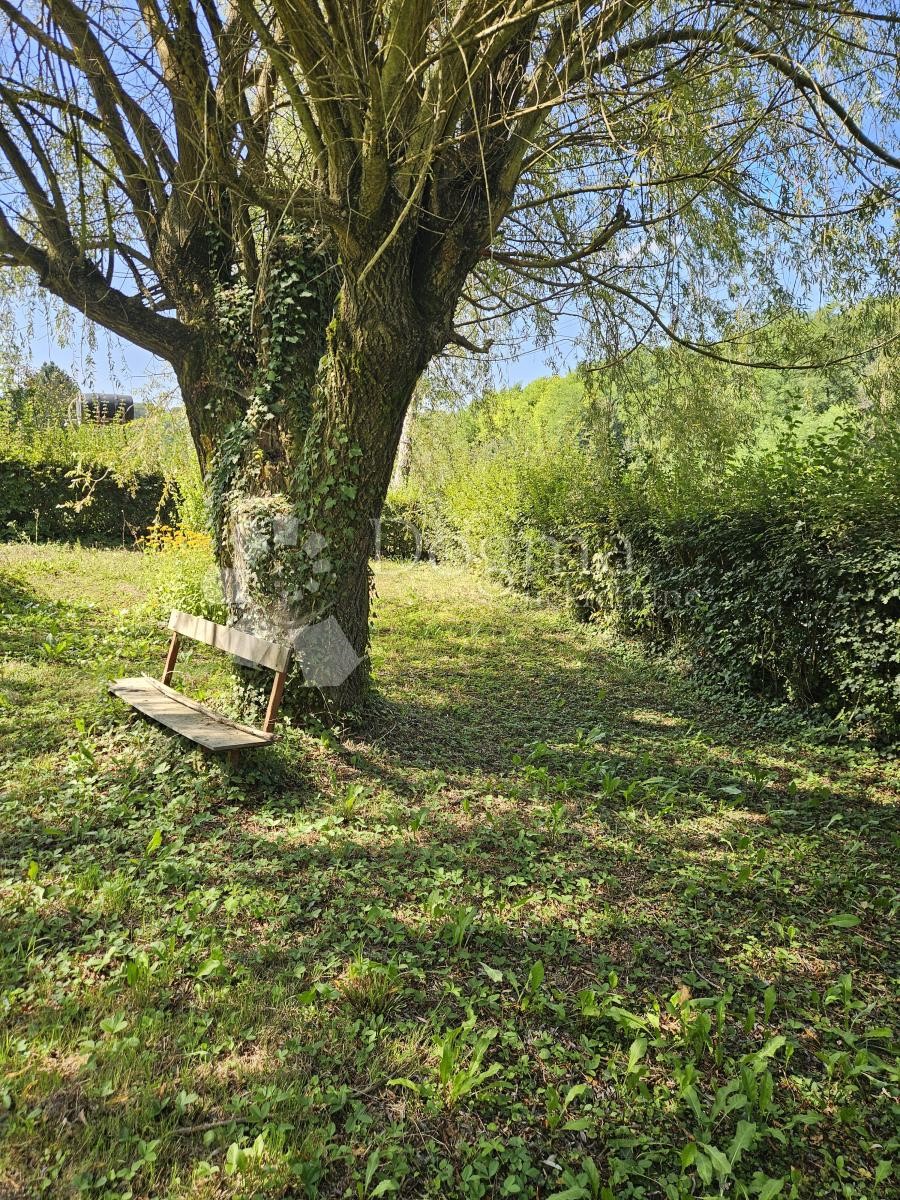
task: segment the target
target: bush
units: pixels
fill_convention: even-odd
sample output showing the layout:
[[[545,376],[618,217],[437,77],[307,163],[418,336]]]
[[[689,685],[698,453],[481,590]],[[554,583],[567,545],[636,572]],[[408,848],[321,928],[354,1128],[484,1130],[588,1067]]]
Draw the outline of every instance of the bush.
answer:
[[[43,463],[5,458],[0,460],[0,539],[28,538],[35,540],[76,540],[93,545],[129,545],[144,535],[153,524],[174,519],[178,497],[175,487],[160,475],[136,474],[126,484],[106,472],[91,472],[55,463]]]
[[[377,533],[375,553],[376,557],[405,560],[416,560],[432,557],[432,552],[425,528],[426,517],[415,490],[407,488],[395,488],[389,492],[383,507]]]
[[[738,689],[783,695],[867,722],[892,735],[900,726],[900,554],[896,536],[900,523],[900,438],[893,428],[874,439],[860,421],[846,417],[808,437],[800,437],[790,420],[772,448],[734,460],[722,480],[715,509],[702,505],[691,515],[646,510],[632,497],[598,547],[577,591],[584,608],[660,645],[679,643],[706,674]]]
[[[495,454],[478,457],[469,470],[450,481],[441,518],[451,527],[440,535],[440,543],[448,548],[448,556],[464,561],[506,584],[531,594],[543,594],[564,602],[572,598],[569,577],[580,562],[580,546],[585,534],[607,519],[612,502],[611,482],[601,461],[589,451],[577,449],[548,448],[542,453]]]
[[[72,473],[72,477],[115,480],[129,495],[146,480],[165,480],[167,490],[177,506],[179,523],[194,530],[207,528],[201,475],[183,408],[171,409],[161,402],[147,402],[144,417],[127,423],[117,420],[103,425],[70,423],[67,414],[65,375],[62,384],[49,388],[46,380],[54,381],[55,371],[45,366],[25,388],[0,388],[0,459],[22,464],[27,473],[50,466]],[[158,519],[169,521],[174,514],[168,508]],[[134,519],[130,522],[143,530],[148,522]],[[78,390],[71,380],[67,385]]]
[[[684,521],[663,528],[631,519],[594,556],[577,595],[586,608],[628,632],[640,634],[657,646],[679,644],[708,676],[735,689],[785,695],[802,703],[818,702],[829,711],[861,718],[889,733],[900,724],[900,553],[892,529],[870,525],[826,533],[803,521],[739,512]]]
[[[159,525],[151,530],[143,544],[144,551],[151,557],[153,567],[150,594],[150,607],[159,617],[167,617],[173,608],[224,624],[227,616],[218,570],[213,557],[210,535]]]
[[[876,430],[863,414],[832,414],[826,424],[811,427],[791,413],[767,442],[732,452],[712,478],[708,472],[691,481],[682,464],[594,452],[587,443],[529,445],[524,436],[473,444],[446,475],[440,496],[423,496],[418,503],[443,523],[433,540],[456,556],[516,588],[573,606],[579,614],[641,636],[657,648],[679,647],[707,677],[738,690],[780,695],[860,719],[891,734],[900,727],[900,553],[895,536],[900,525],[900,431],[888,423]]]

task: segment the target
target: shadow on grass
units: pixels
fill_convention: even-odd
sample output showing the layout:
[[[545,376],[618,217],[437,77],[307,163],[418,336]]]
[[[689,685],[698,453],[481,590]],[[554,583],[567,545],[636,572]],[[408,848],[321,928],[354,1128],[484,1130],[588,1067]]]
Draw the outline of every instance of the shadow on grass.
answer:
[[[746,1053],[779,1029],[799,1043],[794,1059],[809,1075],[796,1099],[779,1096],[789,1116],[814,1103],[822,1110],[813,1170],[830,1171],[822,1146],[849,1153],[825,1066],[801,1044],[830,984],[854,972],[873,1027],[887,1003],[891,921],[879,898],[892,878],[890,810],[881,808],[848,758],[833,785],[799,779],[816,757],[735,725],[688,694],[677,675],[618,656],[565,625],[519,613],[459,628],[459,622],[415,622],[366,719],[341,745],[294,730],[233,772],[144,723],[105,725],[80,748],[66,727],[71,761],[29,787],[27,754],[0,840],[6,902],[0,931],[11,1034],[11,1143],[24,1176],[63,1160],[70,1175],[131,1168],[142,1143],[157,1142],[157,1179],[213,1161],[219,1171],[229,1145],[263,1135],[311,1173],[299,1194],[338,1194],[353,1186],[375,1143],[401,1153],[413,1145],[412,1181],[448,1162],[454,1182],[490,1124],[534,1152],[545,1193],[559,1185],[548,1154],[579,1163],[585,1139],[547,1130],[545,1095],[584,1085],[601,1118],[589,1149],[605,1172],[618,1137],[638,1130],[641,1155],[664,1147],[648,1169],[661,1178],[695,1130],[684,1104],[663,1114],[621,1078],[639,1020],[683,986],[694,996],[730,996],[728,1052]],[[491,1049],[512,1098],[473,1094],[452,1109],[427,1109],[396,1077],[435,1084],[439,1065],[433,1042],[472,1011],[480,1028],[502,1028]],[[606,988],[625,1015],[586,1016],[579,991]],[[361,984],[367,964],[397,969],[385,998]],[[699,1086],[706,1102],[722,1081],[718,1063],[701,1054]],[[776,985],[779,1006],[767,1026],[745,1016]],[[539,959],[546,975],[529,998],[524,982]],[[35,601],[24,587],[12,598],[20,615]],[[829,1045],[831,1011],[810,1044]],[[879,1120],[873,1101],[850,1133]],[[852,915],[853,927],[830,927],[834,913]]]
[[[316,830],[310,820],[272,830],[230,822],[226,831],[185,801],[169,818],[190,832],[189,842],[147,857],[141,825],[120,844],[101,844],[79,858],[105,872],[131,860],[135,882],[147,873],[174,934],[171,949],[153,933],[159,916],[134,904],[118,915],[134,933],[110,956],[95,898],[86,893],[63,914],[34,913],[2,931],[36,962],[71,952],[93,962],[91,987],[33,1013],[29,1035],[36,1046],[60,1027],[92,1030],[111,1007],[124,1013],[129,1028],[146,1019],[149,1031],[140,1061],[102,1038],[91,1070],[76,1065],[58,1077],[38,1123],[80,1110],[96,1148],[131,1138],[162,1139],[163,1157],[186,1167],[210,1155],[209,1122],[213,1148],[281,1121],[297,1148],[312,1128],[358,1123],[360,1101],[382,1131],[396,1127],[404,1093],[392,1079],[418,1028],[427,1042],[462,1022],[471,1006],[482,1025],[503,1024],[507,1041],[491,1057],[535,1097],[543,1094],[542,1047],[555,1046],[555,1077],[568,1085],[585,1080],[585,1054],[625,1055],[641,1022],[652,1004],[687,986],[695,997],[731,993],[733,1011],[759,1005],[769,982],[807,1011],[860,951],[821,943],[822,882],[809,863],[783,856],[793,875],[780,883],[765,874],[744,882],[728,869],[726,844],[747,827],[740,813],[685,845],[673,844],[666,826],[634,836],[641,822],[617,809],[595,814],[591,828],[574,811],[565,830],[549,831],[542,808],[496,814],[434,813],[418,831],[383,825],[376,812]],[[377,962],[398,964],[399,995],[386,1011],[350,1000],[340,980],[361,953]],[[151,946],[151,961],[172,962],[138,991],[126,986],[124,970],[139,946]],[[220,946],[222,968],[204,981],[202,951],[181,949],[189,928],[203,922],[205,944]],[[189,1121],[158,1105],[159,1079],[197,1094]],[[103,1098],[102,1079],[125,1077],[132,1092],[158,1098],[125,1111]],[[586,1016],[578,992],[606,987],[610,971],[617,975],[614,1007]],[[445,1140],[445,1117],[418,1113],[403,1136]],[[778,937],[774,922],[795,923],[797,951],[777,958],[767,946]],[[424,1052],[401,1069],[421,1082],[435,1079],[436,1063]],[[547,975],[526,1008],[520,998],[530,967],[540,958]],[[498,1104],[473,1097],[464,1110],[491,1120]],[[759,1045],[759,1032],[732,1035],[736,1054]],[[757,941],[768,949],[761,967],[737,952]],[[242,899],[229,914],[218,902],[225,893]],[[25,981],[15,970],[5,982],[16,988]],[[610,1148],[601,1142],[595,1151],[602,1163]],[[331,1167],[335,1188],[346,1167]],[[610,1085],[596,1081],[598,1104]],[[85,828],[81,848],[93,845]]]

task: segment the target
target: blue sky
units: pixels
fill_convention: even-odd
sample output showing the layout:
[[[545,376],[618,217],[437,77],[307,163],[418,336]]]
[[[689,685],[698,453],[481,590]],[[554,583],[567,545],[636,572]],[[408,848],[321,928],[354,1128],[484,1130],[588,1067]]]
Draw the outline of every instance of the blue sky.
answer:
[[[51,319],[37,306],[29,312],[22,310],[17,321],[26,358],[35,369],[45,362],[52,362],[69,372],[84,389],[105,392],[127,392],[137,395],[148,390],[156,392],[175,386],[170,368],[163,360],[98,328],[92,346],[84,328],[85,324],[76,314],[69,335],[61,339]],[[498,364],[499,374],[509,383],[525,382],[554,372],[547,360],[547,353],[524,341],[521,353],[514,358],[505,356]],[[573,356],[568,365],[573,368],[576,364]]]

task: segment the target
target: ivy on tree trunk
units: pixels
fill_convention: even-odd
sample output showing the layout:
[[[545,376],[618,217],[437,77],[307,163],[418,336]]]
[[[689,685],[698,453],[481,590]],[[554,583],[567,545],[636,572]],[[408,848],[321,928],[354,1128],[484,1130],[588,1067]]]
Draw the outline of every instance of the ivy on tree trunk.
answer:
[[[428,350],[427,330],[407,295],[390,288],[391,259],[357,291],[339,279],[334,263],[313,235],[286,235],[273,245],[255,294],[242,284],[211,278],[200,311],[183,315],[200,333],[178,372],[194,439],[206,477],[214,546],[231,624],[294,646],[298,665],[287,699],[296,706],[350,707],[363,697],[368,682],[369,561],[407,406]]]

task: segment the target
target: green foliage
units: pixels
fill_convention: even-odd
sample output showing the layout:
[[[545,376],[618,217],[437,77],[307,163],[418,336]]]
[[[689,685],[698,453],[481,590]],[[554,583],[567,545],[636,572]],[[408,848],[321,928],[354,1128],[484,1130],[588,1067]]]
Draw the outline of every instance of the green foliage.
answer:
[[[74,402],[79,392],[78,384],[64,370],[49,362],[43,364],[37,371],[29,372],[20,383],[10,386],[0,407],[6,409],[6,416],[11,418],[22,427],[33,431],[64,426],[71,418],[74,411]]]
[[[456,415],[441,411],[420,415],[414,424],[411,477],[403,500],[412,521],[419,520],[426,546],[440,559],[469,561],[517,586],[526,586],[524,575],[532,570],[549,579],[553,562],[542,562],[541,531],[557,528],[562,521],[588,525],[604,510],[609,475],[614,466],[589,443],[590,412],[581,381],[573,375],[565,379],[546,379],[486,396]]]
[[[587,572],[572,571],[568,580],[590,613],[615,622],[623,630],[645,636],[660,648],[673,643],[688,652],[701,672],[739,692],[750,690],[786,695],[800,703],[818,702],[831,712],[865,721],[887,733],[897,733],[900,722],[900,558],[894,525],[856,526],[840,534],[822,532],[805,521],[734,512],[660,526],[632,519],[618,524],[606,549],[596,554]]]
[[[448,489],[447,498],[463,557],[508,584],[530,592],[540,592],[563,600],[566,594],[558,588],[560,563],[569,555],[569,543],[606,516],[610,491],[603,476],[604,464],[588,450],[559,448],[505,459],[482,460]]]
[[[721,482],[716,507],[686,515],[654,511],[634,495],[618,498],[592,530],[564,520],[549,528],[535,513],[528,524],[535,535],[529,558],[517,540],[506,547],[515,565],[509,577],[536,592],[571,598],[583,614],[645,637],[659,649],[674,645],[686,652],[704,675],[741,692],[753,690],[822,705],[829,712],[859,720],[890,735],[900,726],[900,552],[897,547],[899,454],[893,440],[873,444],[845,421],[800,443],[786,434],[775,449],[735,461]]]
[[[864,413],[842,412],[829,423],[804,435],[797,413],[791,408],[774,437],[773,444],[727,461],[716,495],[695,506],[695,511],[728,509],[783,514],[825,530],[839,530],[866,523],[893,522],[900,514],[900,425],[892,422],[873,428]]]
[[[154,561],[130,552],[8,545],[0,547],[0,773],[0,968],[4,982],[0,1085],[4,1130],[0,1192],[67,1200],[405,1196],[465,1200],[542,1196],[559,1200],[884,1200],[896,1192],[898,1079],[892,955],[898,911],[895,844],[900,777],[896,760],[864,746],[823,741],[815,729],[697,693],[677,671],[626,643],[449,567],[377,566],[380,618],[372,645],[381,697],[364,729],[281,726],[279,740],[234,770],[128,711],[105,691],[110,677],[160,669],[168,634],[144,609]],[[184,647],[176,684],[220,709],[232,684],[221,653]]]
[[[135,473],[128,482],[122,482],[109,473],[98,473],[57,464],[2,457],[0,461],[0,539],[53,540],[77,540],[92,544],[129,545],[146,534],[155,522],[175,519],[177,495],[164,477]]]
[[[429,556],[430,549],[424,533],[426,521],[418,493],[410,487],[399,487],[390,489],[382,511],[376,544],[376,556],[392,559],[417,560]]]
[[[126,507],[126,523],[143,531],[155,520],[177,521],[188,529],[204,529],[206,520],[202,481],[184,410],[153,401],[146,403],[144,417],[130,422],[113,421],[110,425],[74,424],[70,418],[72,380],[48,364],[20,383],[10,383],[0,398],[0,458],[22,463],[22,493],[7,498],[6,511],[30,515],[17,523],[24,531],[34,527],[34,496],[25,481],[49,469],[54,479],[67,473],[71,480],[71,493],[63,497],[57,486],[48,484],[47,501],[36,506],[42,513],[37,535],[59,538],[87,535],[111,520],[82,502],[100,490],[119,515],[118,533],[102,533],[103,540],[122,541],[122,505]],[[151,482],[166,502],[156,518],[143,498],[135,507],[131,497],[143,496]],[[61,503],[70,516],[48,516]],[[41,521],[49,532],[40,533]],[[84,515],[73,521],[74,511]]]
[[[304,495],[303,478],[309,467],[299,452],[310,442],[318,449],[317,427],[311,392],[324,347],[322,331],[335,294],[331,263],[316,238],[286,231],[273,241],[267,258],[265,276],[257,296],[245,281],[216,285],[212,338],[216,349],[207,369],[208,408],[223,426],[213,439],[207,482],[209,516],[218,560],[226,562],[231,551],[229,527],[248,519],[271,529],[273,520],[286,519],[305,525],[311,516],[298,507],[293,497]],[[294,576],[288,585],[293,592],[321,582],[311,579],[305,563],[297,570],[296,556],[270,542],[247,582],[256,594],[272,587],[285,590],[286,572]],[[261,552],[264,539],[255,539]]]
[[[900,572],[896,536],[900,521],[900,447],[895,364],[878,358],[817,373],[756,373],[671,351],[645,352],[586,391],[574,376],[486,396],[458,414],[426,414],[414,427],[410,495],[436,556],[465,562],[520,590],[570,605],[580,614],[686,653],[704,675],[741,692],[755,690],[821,706],[892,735],[900,722]],[[827,336],[831,354],[852,346],[855,333],[823,316],[771,334],[775,345],[755,344],[756,355],[787,353],[787,342]]]
[[[224,624],[227,616],[218,569],[213,558],[209,535],[155,525],[144,543],[144,550],[151,564],[150,597],[151,608],[159,617],[167,618],[173,608]]]
[[[652,511],[687,516],[718,505],[723,484],[732,490],[739,477],[731,468],[735,460],[776,448],[787,457],[796,454],[808,438],[826,433],[848,416],[860,419],[873,438],[889,437],[900,416],[900,357],[897,353],[898,318],[890,306],[869,304],[838,316],[825,311],[778,322],[765,330],[728,342],[726,352],[749,361],[812,362],[832,363],[813,369],[761,370],[721,363],[676,346],[641,350],[618,365],[594,375],[590,397],[593,438],[618,456],[627,476]],[[884,339],[885,350],[866,349]]]
[[[604,543],[596,548],[587,571],[569,560],[565,578],[588,612],[646,636],[659,647],[674,642],[689,652],[702,671],[735,688],[785,694],[802,702],[819,702],[829,711],[859,718],[891,734],[900,723],[900,557],[895,540],[900,514],[900,441],[894,429],[873,440],[856,421],[845,418],[803,440],[790,422],[773,448],[734,460],[724,475],[713,506],[685,515],[654,512],[634,502],[607,522]]]

